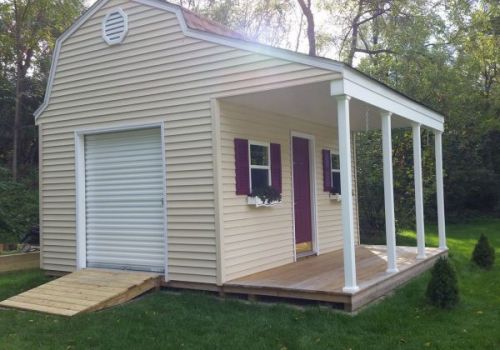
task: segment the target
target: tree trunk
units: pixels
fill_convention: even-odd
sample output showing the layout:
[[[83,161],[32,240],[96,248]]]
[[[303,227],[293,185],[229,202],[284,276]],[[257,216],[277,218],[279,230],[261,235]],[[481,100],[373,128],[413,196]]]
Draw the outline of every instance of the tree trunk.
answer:
[[[307,21],[307,33],[309,45],[309,55],[316,56],[316,49],[315,32],[315,28],[314,17],[311,10],[311,0],[309,0],[307,4],[302,0],[297,0]]]
[[[15,110],[13,130],[13,139],[12,162],[12,177],[14,181],[17,181],[18,175],[18,165],[19,145],[21,125],[22,89],[21,84],[22,84],[21,71],[18,65],[16,75],[16,95]]]
[[[13,139],[12,162],[12,177],[14,181],[17,181],[18,173],[18,165],[19,143],[20,124],[21,116],[21,83],[22,67],[23,65],[22,60],[21,37],[21,28],[20,17],[16,1],[14,1],[15,21],[16,19],[15,30],[15,37],[16,59],[15,73],[16,81],[16,93],[15,110],[13,130]]]
[[[363,8],[363,0],[359,0],[358,3],[358,9],[357,13],[352,22],[351,29],[351,41],[349,53],[347,58],[347,62],[351,67],[353,64],[354,56],[356,52],[358,39],[359,23]]]

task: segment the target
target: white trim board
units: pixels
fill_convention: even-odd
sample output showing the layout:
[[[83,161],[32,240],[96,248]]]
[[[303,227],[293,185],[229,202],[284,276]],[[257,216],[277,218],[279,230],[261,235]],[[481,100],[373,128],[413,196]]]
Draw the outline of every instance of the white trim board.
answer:
[[[347,95],[389,112],[400,116],[413,122],[418,123],[439,131],[443,131],[444,118],[440,115],[407,98],[405,98],[398,93],[379,84],[369,78],[364,77],[365,81],[359,81],[358,77],[344,73],[344,79],[334,80],[330,83],[331,90],[330,92],[332,96],[343,95]]]
[[[379,95],[385,97],[385,101],[400,105],[399,112],[394,113],[410,119],[420,119],[418,113],[436,120],[430,124],[422,123],[432,128],[442,131],[444,120],[443,116],[384,85],[368,77],[343,63],[320,57],[312,57],[307,55],[248,41],[226,37],[189,28],[186,23],[180,7],[172,4],[157,0],[132,0],[138,3],[175,13],[184,34],[189,37],[236,48],[286,60],[342,74],[344,78],[357,85],[376,87]],[[57,39],[48,80],[46,92],[43,103],[34,113],[36,122],[47,106],[49,101],[58,60],[62,43],[80,27],[84,22],[110,0],[99,0],[67,30],[61,37]],[[405,111],[411,114],[401,114]],[[370,103],[367,99],[361,98],[363,100]],[[374,104],[378,107],[381,102]]]

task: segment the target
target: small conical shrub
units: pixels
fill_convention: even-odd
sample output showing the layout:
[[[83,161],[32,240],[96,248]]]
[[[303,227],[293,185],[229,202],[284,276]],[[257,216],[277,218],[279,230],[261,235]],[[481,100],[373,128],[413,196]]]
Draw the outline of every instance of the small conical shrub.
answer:
[[[482,268],[489,269],[493,266],[495,258],[495,250],[490,244],[487,237],[483,233],[479,239],[474,249],[472,256],[472,261]]]
[[[449,309],[454,307],[459,302],[459,294],[457,278],[455,271],[447,258],[441,257],[435,264],[431,272],[431,279],[427,288],[426,295],[429,302],[433,305],[437,307]]]

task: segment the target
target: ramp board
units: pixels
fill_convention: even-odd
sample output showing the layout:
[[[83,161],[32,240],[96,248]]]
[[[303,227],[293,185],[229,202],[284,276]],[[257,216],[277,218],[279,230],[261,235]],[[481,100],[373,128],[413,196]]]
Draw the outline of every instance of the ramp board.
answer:
[[[96,311],[126,302],[158,286],[160,281],[160,275],[152,273],[96,269],[84,269],[72,273],[0,302],[0,306],[59,315],[70,316],[85,312]]]

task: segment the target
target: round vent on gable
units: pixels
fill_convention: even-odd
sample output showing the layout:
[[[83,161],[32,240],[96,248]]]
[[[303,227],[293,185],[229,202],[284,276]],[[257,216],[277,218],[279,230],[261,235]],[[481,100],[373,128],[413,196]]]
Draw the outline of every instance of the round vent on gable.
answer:
[[[104,40],[110,45],[118,44],[122,42],[127,34],[128,28],[128,20],[127,16],[122,9],[118,8],[111,11],[106,15],[103,21],[102,26],[102,35]]]

